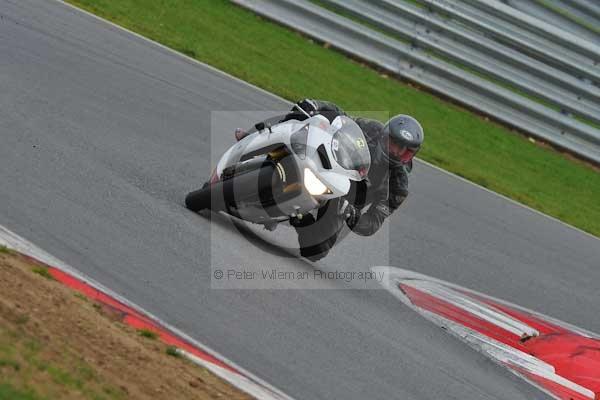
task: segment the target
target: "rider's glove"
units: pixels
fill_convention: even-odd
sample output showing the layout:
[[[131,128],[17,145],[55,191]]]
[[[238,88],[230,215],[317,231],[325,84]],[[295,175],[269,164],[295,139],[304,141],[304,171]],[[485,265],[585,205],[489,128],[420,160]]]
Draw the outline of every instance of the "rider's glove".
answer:
[[[318,108],[316,102],[310,99],[304,99],[296,103],[298,106],[308,113],[312,115]]]
[[[308,213],[301,218],[296,217],[291,217],[289,220],[289,224],[295,228],[298,228],[307,226],[312,224],[316,221],[315,220],[312,214]]]
[[[352,229],[356,226],[361,215],[360,211],[353,205],[345,201],[345,204],[343,208],[343,215],[346,222],[349,228]]]
[[[392,208],[391,210],[390,207],[384,203],[378,203],[374,208],[374,210],[384,218],[384,219],[390,216],[392,212]]]

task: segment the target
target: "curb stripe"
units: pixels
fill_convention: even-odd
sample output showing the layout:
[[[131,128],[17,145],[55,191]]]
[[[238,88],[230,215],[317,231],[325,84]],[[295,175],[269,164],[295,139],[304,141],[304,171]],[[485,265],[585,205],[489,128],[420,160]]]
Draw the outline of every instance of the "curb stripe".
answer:
[[[192,354],[204,360],[239,374],[241,373],[212,356],[195,348],[190,344],[168,332],[166,329],[129,307],[114,299],[84,282],[54,267],[46,265],[51,275],[58,281],[78,292],[93,300],[108,306],[122,314],[122,322],[136,329],[147,329],[158,334],[161,340],[165,343],[183,349]]]
[[[600,336],[516,305],[428,276],[399,268],[381,266],[371,268],[374,272],[386,274],[381,284],[404,304],[446,331],[558,400],[600,400]],[[518,326],[523,335],[515,335],[514,331],[506,330],[507,326]],[[514,324],[507,317],[514,319]]]
[[[62,262],[15,233],[0,225],[0,244],[15,251],[28,260],[45,267],[56,281],[82,294],[88,298],[118,312],[121,316],[122,322],[136,329],[147,329],[156,333],[162,342],[175,347],[177,352],[199,366],[204,367],[242,391],[260,400],[293,400],[292,398],[269,384],[238,367],[233,363],[207,347],[196,342],[180,331],[160,321],[160,319],[124,298],[111,292],[100,284],[86,277],[70,266]]]

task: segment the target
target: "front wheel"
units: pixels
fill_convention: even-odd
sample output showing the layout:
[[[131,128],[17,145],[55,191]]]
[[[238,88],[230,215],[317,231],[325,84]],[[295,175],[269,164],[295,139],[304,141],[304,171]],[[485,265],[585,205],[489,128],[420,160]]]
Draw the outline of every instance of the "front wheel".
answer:
[[[206,182],[201,189],[188,193],[185,199],[186,208],[192,211],[197,212],[207,209],[210,209],[214,211],[223,211],[227,210],[223,195],[224,187],[223,181],[218,181],[211,184]]]
[[[190,209],[192,211],[197,212],[202,210],[211,208],[211,193],[210,186],[205,183],[202,189],[191,192],[186,196],[185,201],[186,208]]]
[[[229,168],[228,173],[224,170],[222,179],[211,184],[205,183],[203,188],[192,192],[187,195],[185,201],[186,207],[195,212],[206,209],[210,209],[214,211],[225,211],[229,213],[237,213],[238,205],[249,206],[247,205],[270,207],[277,203],[277,194],[281,193],[282,180],[275,163],[271,160],[261,157]]]

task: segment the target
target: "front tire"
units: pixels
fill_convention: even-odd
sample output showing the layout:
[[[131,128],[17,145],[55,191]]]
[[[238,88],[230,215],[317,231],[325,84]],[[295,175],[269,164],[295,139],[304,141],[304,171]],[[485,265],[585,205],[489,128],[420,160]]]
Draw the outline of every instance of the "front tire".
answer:
[[[215,211],[223,211],[227,210],[223,196],[223,181],[218,181],[211,184],[206,182],[201,189],[191,192],[186,196],[185,201],[186,208],[192,211],[197,212],[207,209]]]
[[[202,189],[191,192],[186,196],[185,201],[186,208],[192,211],[197,212],[202,210],[211,208],[211,191],[209,185],[205,184]]]

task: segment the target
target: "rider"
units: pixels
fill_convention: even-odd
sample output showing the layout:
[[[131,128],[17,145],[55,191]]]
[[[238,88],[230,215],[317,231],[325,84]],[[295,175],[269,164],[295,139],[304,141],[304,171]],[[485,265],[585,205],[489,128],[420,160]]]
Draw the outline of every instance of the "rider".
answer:
[[[361,204],[344,203],[342,214],[348,227],[358,235],[369,236],[378,231],[384,220],[392,214],[403,202],[408,194],[408,174],[412,169],[412,160],[421,147],[424,137],[423,129],[417,120],[410,116],[401,114],[393,117],[384,124],[376,120],[358,117],[353,119],[362,130],[365,135],[371,156],[371,164],[366,181],[366,200]],[[327,219],[326,213],[320,209],[316,220],[309,214],[300,220],[291,219],[289,223],[297,229],[301,255],[313,260],[324,257],[336,241],[339,230],[316,243],[314,239],[316,229],[301,229],[310,226],[321,219]],[[331,102],[309,99],[304,99],[295,104],[310,115],[322,114],[332,121],[336,116],[347,114],[340,108]],[[306,115],[294,112],[296,105],[284,119],[307,119]],[[364,212],[365,206],[369,202],[371,206]],[[335,223],[331,218],[328,223]],[[337,214],[337,210],[329,215]]]
[[[399,114],[393,117],[384,124],[376,120],[358,117],[353,119],[362,130],[366,138],[371,158],[371,164],[367,177],[355,192],[353,202],[344,201],[343,205],[331,201],[318,210],[316,220],[312,214],[307,214],[300,218],[292,217],[289,222],[297,231],[301,255],[314,261],[324,257],[333,246],[344,222],[354,232],[363,236],[369,236],[377,232],[383,223],[403,202],[408,194],[408,174],[412,169],[412,158],[419,151],[424,139],[424,132],[418,121],[411,116]],[[303,120],[309,117],[305,114],[314,115],[319,114],[328,118],[331,122],[338,116],[347,115],[343,110],[333,103],[321,100],[305,99],[296,103],[290,112],[280,122],[291,120]],[[251,132],[238,129],[235,133],[236,139],[240,140]],[[305,113],[300,112],[296,107],[300,107]],[[340,220],[339,208],[343,217]]]

